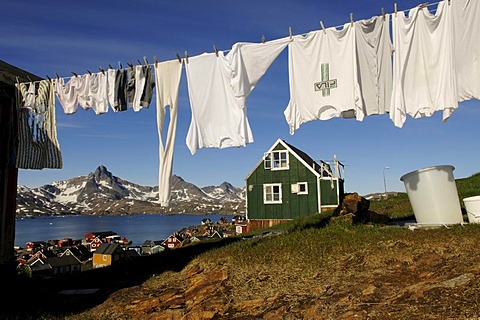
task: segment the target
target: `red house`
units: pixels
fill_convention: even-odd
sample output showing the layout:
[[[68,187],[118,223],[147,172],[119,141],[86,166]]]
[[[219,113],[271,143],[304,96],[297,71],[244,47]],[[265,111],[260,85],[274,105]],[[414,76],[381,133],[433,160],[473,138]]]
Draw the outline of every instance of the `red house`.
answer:
[[[170,249],[172,249],[180,247],[183,245],[184,239],[179,235],[175,233],[171,235],[166,239],[162,242],[162,245]]]
[[[90,251],[92,252],[96,251],[97,248],[103,243],[101,239],[98,237],[96,237],[89,243],[90,247]]]

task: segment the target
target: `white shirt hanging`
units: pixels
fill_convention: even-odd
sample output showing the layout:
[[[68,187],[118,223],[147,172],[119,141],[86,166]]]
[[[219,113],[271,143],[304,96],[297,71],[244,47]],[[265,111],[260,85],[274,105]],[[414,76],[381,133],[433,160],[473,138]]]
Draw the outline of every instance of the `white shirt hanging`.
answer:
[[[253,137],[246,114],[246,100],[255,87],[257,83],[280,53],[285,49],[290,40],[288,37],[263,43],[236,43],[226,56],[223,51],[218,51],[218,56],[214,53],[205,53],[198,56],[190,57],[186,65],[187,80],[192,116],[190,125],[187,135],[186,143],[192,154],[201,148],[220,148],[244,146],[253,142]]]
[[[354,28],[348,22],[341,31],[334,28],[311,32],[305,35],[295,36],[293,40],[289,45],[289,67],[290,101],[284,112],[286,120],[290,127],[290,135],[294,133],[302,124],[316,119],[327,120],[336,117],[356,117],[357,120],[362,121],[364,117],[363,105],[357,75],[357,64],[355,54],[355,37]]]
[[[407,18],[403,11],[399,11],[393,18],[394,62],[393,75],[393,87],[390,117],[396,127],[402,127],[408,114],[413,118],[428,117],[439,111],[443,110],[443,121],[447,120],[451,113],[458,107],[455,74],[453,59],[453,43],[452,16],[450,8],[444,1],[439,3],[435,14],[430,13],[427,7],[416,7],[410,10]]]

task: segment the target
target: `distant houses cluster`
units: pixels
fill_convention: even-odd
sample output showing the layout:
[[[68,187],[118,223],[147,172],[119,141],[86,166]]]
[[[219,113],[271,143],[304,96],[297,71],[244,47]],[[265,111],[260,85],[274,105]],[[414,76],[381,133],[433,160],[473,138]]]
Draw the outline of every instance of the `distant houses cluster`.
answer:
[[[92,232],[85,234],[82,239],[76,239],[66,238],[58,240],[37,241],[27,242],[24,248],[16,248],[17,266],[18,273],[37,278],[72,274],[94,268],[99,268],[113,265],[139,256],[157,254],[162,252],[198,242],[224,238],[236,235],[246,231],[246,216],[238,215],[233,217],[231,223],[225,218],[221,218],[219,222],[214,223],[208,218],[202,220],[201,225],[185,228],[172,234],[165,239],[159,240],[147,240],[140,246],[130,246],[132,242],[112,231]]]

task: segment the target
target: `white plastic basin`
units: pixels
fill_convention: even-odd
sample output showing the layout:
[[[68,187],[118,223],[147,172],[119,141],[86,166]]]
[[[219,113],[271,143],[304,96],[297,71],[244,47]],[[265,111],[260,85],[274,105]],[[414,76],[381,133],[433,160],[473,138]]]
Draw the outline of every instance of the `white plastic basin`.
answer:
[[[414,214],[418,224],[455,224],[464,223],[454,177],[453,174],[454,167],[450,165],[440,165],[421,169],[403,175],[400,179],[404,183]]]

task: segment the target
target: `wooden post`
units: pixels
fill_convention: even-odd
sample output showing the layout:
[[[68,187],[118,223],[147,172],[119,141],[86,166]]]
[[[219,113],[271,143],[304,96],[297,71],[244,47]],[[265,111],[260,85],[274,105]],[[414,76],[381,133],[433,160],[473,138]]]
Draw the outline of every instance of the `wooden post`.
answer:
[[[0,279],[11,279],[16,274],[15,251],[14,247],[15,233],[16,199],[17,193],[18,171],[16,167],[16,152],[18,144],[17,136],[18,120],[16,101],[17,103],[15,84],[18,81],[22,82],[43,80],[40,77],[0,60]]]
[[[16,200],[17,190],[18,170],[15,165],[16,157],[15,151],[16,147],[17,117],[15,95],[15,90],[13,86],[3,87],[0,97],[0,277],[9,277],[15,274],[15,254],[14,249],[15,227]]]

